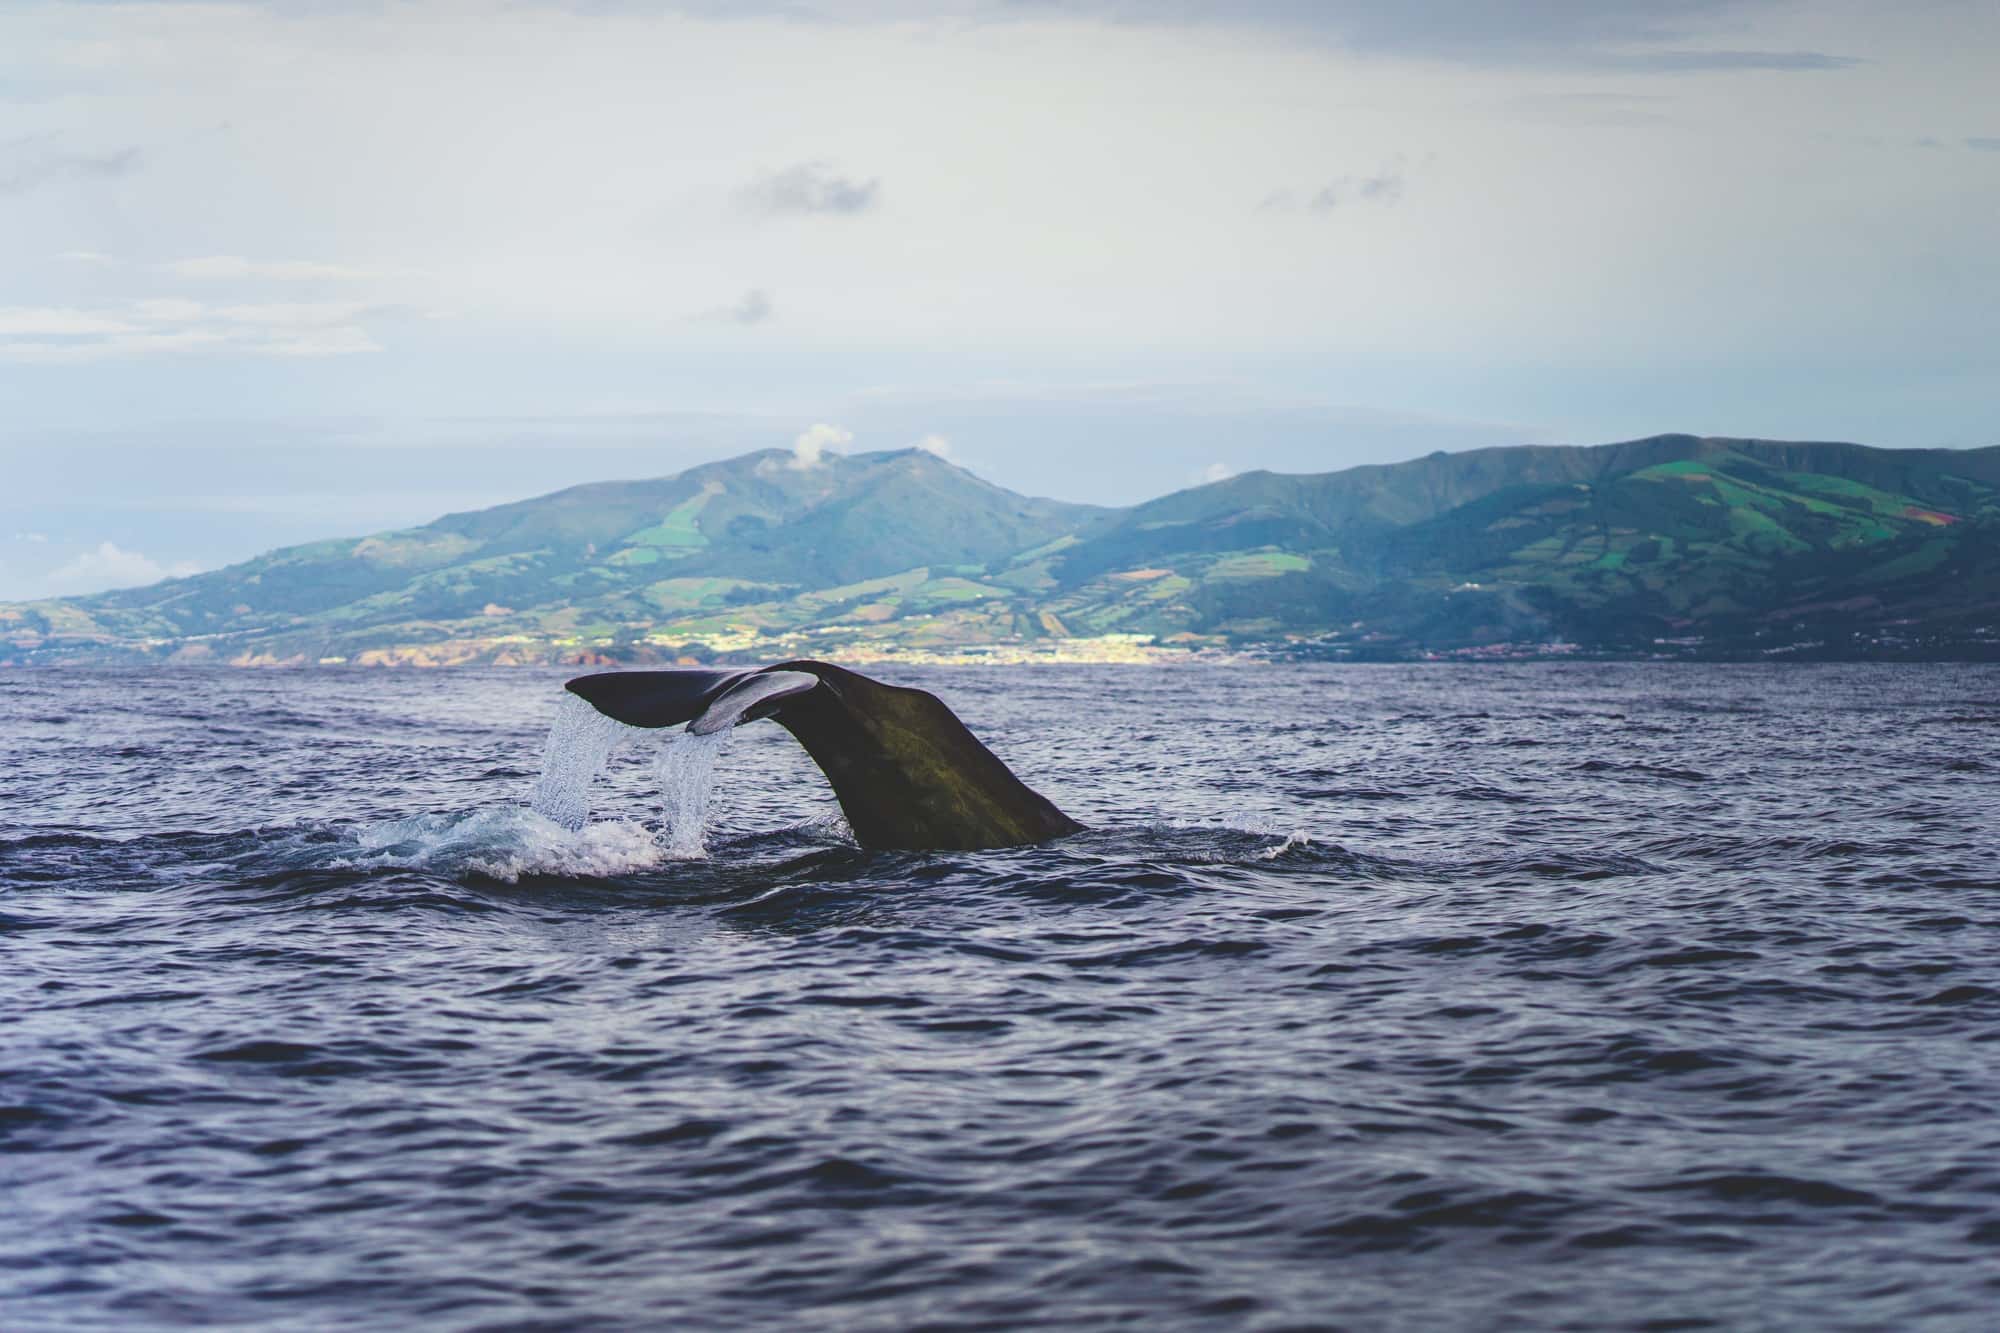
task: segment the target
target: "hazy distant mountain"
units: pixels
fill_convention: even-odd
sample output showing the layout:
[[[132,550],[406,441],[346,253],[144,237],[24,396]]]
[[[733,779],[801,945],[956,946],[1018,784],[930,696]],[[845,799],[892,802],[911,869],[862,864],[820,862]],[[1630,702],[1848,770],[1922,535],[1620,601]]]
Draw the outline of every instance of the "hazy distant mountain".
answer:
[[[0,607],[0,657],[11,660],[460,661],[765,658],[803,654],[948,654],[996,646],[1115,656],[1139,646],[1260,648],[1297,655],[1368,658],[1492,651],[1684,652],[1723,655],[2000,655],[2000,448],[1950,452],[1664,436],[1596,448],[1498,448],[1302,477],[1253,472],[1118,511],[1020,497],[923,451],[824,457],[812,466],[770,450],[653,480],[593,484],[392,533],[284,549],[223,570],[134,590]]]

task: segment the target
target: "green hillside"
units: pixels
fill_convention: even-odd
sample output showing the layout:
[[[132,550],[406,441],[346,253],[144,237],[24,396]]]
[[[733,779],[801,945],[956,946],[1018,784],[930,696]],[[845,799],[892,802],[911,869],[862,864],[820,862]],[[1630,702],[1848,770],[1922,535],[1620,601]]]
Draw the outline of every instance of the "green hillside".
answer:
[[[1988,655],[2000,651],[2000,449],[1947,452],[1667,436],[1596,448],[1496,448],[1302,477],[1254,472],[1117,511],[1020,497],[922,451],[825,457],[813,467],[771,450],[653,480],[591,484],[406,530],[286,549],[216,572],[103,595],[0,607],[0,660],[213,660],[251,663],[746,659],[813,653],[863,656],[1063,653],[1112,658],[1165,649],[1224,648],[1341,659],[1563,651],[1716,655]]]

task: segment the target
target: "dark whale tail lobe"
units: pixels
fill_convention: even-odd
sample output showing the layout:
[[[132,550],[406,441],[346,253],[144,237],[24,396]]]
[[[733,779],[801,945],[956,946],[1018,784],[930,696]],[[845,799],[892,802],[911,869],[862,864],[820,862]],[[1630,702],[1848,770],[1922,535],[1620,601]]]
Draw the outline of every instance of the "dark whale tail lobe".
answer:
[[[938,698],[922,690],[891,686],[828,663],[805,660],[739,672],[698,669],[595,674],[571,680],[566,687],[606,715],[632,726],[654,728],[685,724],[696,734],[706,734],[768,716],[791,732],[826,774],[857,841],[868,848],[973,850],[1036,843],[1082,830],[1081,826],[1019,780]]]

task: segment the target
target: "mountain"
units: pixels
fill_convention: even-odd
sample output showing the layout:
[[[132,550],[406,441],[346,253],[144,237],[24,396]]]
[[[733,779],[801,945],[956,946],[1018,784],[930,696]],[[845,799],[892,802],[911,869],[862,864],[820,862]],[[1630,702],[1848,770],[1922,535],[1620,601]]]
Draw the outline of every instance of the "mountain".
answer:
[[[1566,651],[1724,656],[2000,655],[2000,450],[1908,450],[1667,435],[1609,446],[1496,448],[1307,476],[1252,472],[1117,511],[1022,497],[923,451],[824,456],[809,467],[789,452],[765,451],[652,480],[597,483],[387,534],[287,548],[213,573],[94,596],[0,606],[0,661],[467,662],[766,659],[805,654],[1126,656],[1159,649],[1226,648],[1339,659]]]
[[[1064,568],[1071,583],[1145,565],[1207,575],[1187,595],[1183,627],[1240,639],[1308,637],[1332,656],[1397,656],[1562,640],[1597,652],[1650,653],[1690,638],[1709,651],[1735,656],[1788,644],[1836,655],[1930,651],[1983,653],[2000,623],[2000,450],[1880,450],[1852,444],[1792,443],[1669,435],[1607,446],[1496,448],[1299,478],[1256,472],[1138,506],[1077,544]],[[1263,578],[1216,578],[1261,550],[1271,572]]]

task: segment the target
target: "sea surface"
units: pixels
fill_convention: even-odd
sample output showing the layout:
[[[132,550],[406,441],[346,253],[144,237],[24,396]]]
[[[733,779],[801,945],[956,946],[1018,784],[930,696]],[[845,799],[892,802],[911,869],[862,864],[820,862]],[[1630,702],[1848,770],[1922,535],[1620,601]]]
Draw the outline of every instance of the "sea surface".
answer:
[[[1046,846],[984,853],[869,854],[847,841],[823,778],[780,728],[750,724],[715,758],[706,827],[688,827],[704,774],[650,732],[615,753],[577,833],[525,808],[559,704],[561,672],[0,670],[0,1328],[687,1329],[843,1328],[1992,1329],[2000,1303],[2000,668],[1554,665],[879,670],[938,692],[1019,774],[1092,828]]]

